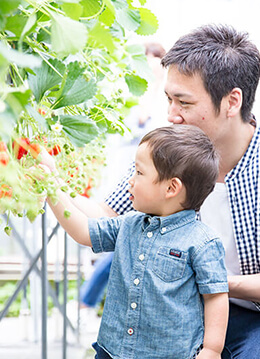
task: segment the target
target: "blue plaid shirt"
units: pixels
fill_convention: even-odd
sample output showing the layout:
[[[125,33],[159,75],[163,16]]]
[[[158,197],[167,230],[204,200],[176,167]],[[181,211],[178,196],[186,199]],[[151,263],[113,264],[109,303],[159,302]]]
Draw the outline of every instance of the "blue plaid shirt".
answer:
[[[234,234],[238,250],[238,254],[241,274],[254,274],[260,272],[260,165],[260,128],[257,127],[247,150],[236,166],[225,176],[225,183],[227,188],[232,218]],[[135,168],[133,162],[128,173],[117,186],[114,192],[113,191],[105,201],[117,214],[123,214],[133,209],[132,203],[129,199],[128,187],[129,189],[128,180],[133,175]],[[254,303],[259,311],[260,309],[260,303]]]

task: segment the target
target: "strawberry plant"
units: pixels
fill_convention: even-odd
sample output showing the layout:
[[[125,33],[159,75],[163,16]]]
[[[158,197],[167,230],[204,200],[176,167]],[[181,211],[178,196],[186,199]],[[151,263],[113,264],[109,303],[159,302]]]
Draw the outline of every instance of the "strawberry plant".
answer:
[[[27,216],[32,222],[42,210],[43,200],[47,194],[55,201],[57,186],[53,174],[44,172],[38,164],[41,157],[41,149],[45,148],[55,159],[59,173],[66,183],[63,190],[70,189],[71,193],[89,196],[91,189],[98,182],[99,170],[105,162],[103,151],[106,135],[110,133],[119,133],[123,135],[128,130],[124,124],[124,119],[130,108],[138,102],[138,97],[145,92],[151,75],[147,62],[143,46],[134,44],[134,36],[152,35],[157,29],[157,20],[155,15],[145,7],[146,0],[10,0],[1,0],[0,5],[0,213],[12,213],[19,216]]]

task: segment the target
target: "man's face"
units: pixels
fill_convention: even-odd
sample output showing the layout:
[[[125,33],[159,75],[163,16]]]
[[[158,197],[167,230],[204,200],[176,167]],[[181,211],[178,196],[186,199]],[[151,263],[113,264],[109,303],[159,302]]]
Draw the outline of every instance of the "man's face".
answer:
[[[188,76],[180,73],[175,65],[169,67],[167,79],[165,87],[165,92],[169,102],[168,113],[168,121],[174,124],[188,124],[197,126],[203,130],[211,139],[215,143],[226,131],[225,127],[227,123],[225,115],[225,109],[222,103],[221,105],[220,112],[221,113],[217,114],[210,97],[205,89],[201,78],[199,74],[196,74],[192,76]]]

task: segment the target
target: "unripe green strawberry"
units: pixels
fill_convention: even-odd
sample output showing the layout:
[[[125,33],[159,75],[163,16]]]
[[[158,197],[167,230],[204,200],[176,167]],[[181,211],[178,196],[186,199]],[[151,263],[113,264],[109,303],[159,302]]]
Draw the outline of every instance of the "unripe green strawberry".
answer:
[[[68,219],[70,217],[71,213],[69,210],[64,210],[64,217]]]
[[[9,226],[5,226],[4,230],[7,235],[10,236],[12,231],[12,228]]]

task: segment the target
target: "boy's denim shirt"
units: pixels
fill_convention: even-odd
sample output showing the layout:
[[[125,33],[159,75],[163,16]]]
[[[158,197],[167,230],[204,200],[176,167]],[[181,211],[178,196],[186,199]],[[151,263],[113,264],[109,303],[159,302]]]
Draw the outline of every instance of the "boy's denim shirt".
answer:
[[[197,220],[194,210],[185,210],[166,217],[151,216],[138,212],[131,212],[125,215],[113,218],[89,219],[89,230],[94,252],[109,251],[115,251],[113,262],[111,268],[108,288],[102,320],[97,343],[114,358],[127,359],[189,359],[195,354],[197,349],[203,342],[204,330],[204,312],[202,294],[228,292],[227,276],[224,261],[224,249],[220,240],[212,230]]]

